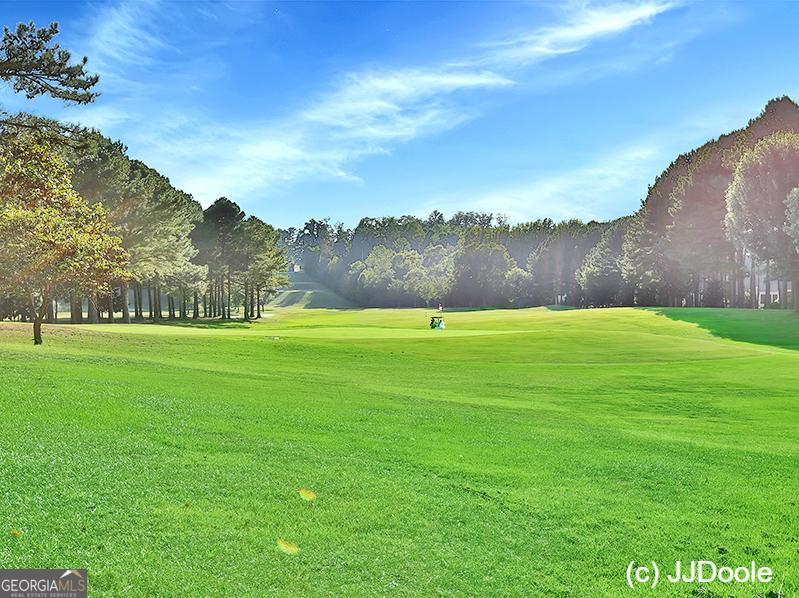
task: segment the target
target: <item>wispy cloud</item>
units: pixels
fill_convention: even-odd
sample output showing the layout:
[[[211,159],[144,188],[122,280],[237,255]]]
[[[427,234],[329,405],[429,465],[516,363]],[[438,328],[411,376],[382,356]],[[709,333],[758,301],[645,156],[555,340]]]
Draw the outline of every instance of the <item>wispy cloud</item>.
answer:
[[[231,127],[188,122],[158,148],[167,160],[190,154],[196,166],[182,167],[183,173],[174,179],[194,190],[200,200],[207,202],[223,194],[267,193],[286,188],[291,182],[307,178],[334,178],[355,181],[359,180],[347,166],[362,156],[389,153],[396,144],[451,128],[476,114],[450,99],[454,94],[512,85],[510,79],[485,71],[463,72],[451,69],[410,69],[382,73],[368,72],[347,75],[333,91],[323,95],[306,107],[283,119],[267,122],[245,130]]]
[[[635,194],[636,189],[646,189],[646,181],[653,178],[652,172],[657,173],[663,152],[654,144],[652,139],[647,139],[600,156],[584,167],[540,176],[524,182],[467,196],[461,193],[456,196],[431,198],[417,209],[416,213],[422,215],[435,208],[449,213],[459,210],[471,210],[507,214],[513,222],[524,222],[546,217],[556,220],[579,218],[585,221],[593,219],[601,220],[606,218],[608,206],[596,198],[606,198],[605,202],[612,202],[620,195],[628,196],[630,200],[629,213],[636,208],[638,199],[644,199]]]
[[[355,162],[365,156],[390,153],[397,145],[452,129],[480,115],[474,95],[516,88],[523,68],[578,51],[594,42],[619,34],[646,23],[675,4],[649,1],[635,4],[622,3],[554,5],[559,23],[465,49],[461,60],[392,69],[370,68],[344,73],[326,89],[285,117],[244,123],[223,122],[208,115],[207,110],[189,102],[178,108],[167,106],[159,96],[168,85],[153,86],[140,67],[153,67],[165,51],[170,54],[171,83],[196,72],[196,58],[183,57],[167,43],[163,4],[155,2],[137,2],[102,5],[90,24],[87,50],[109,97],[114,95],[114,103],[93,106],[80,111],[82,122],[105,129],[106,125],[166,173],[175,184],[192,193],[205,204],[224,194],[240,201],[249,196],[267,196],[300,180],[326,178],[357,181]],[[545,198],[595,196],[597,176],[609,186],[617,184],[612,172],[584,170],[577,179],[540,181],[532,188],[487,194],[475,203],[499,202],[507,212],[522,214],[522,204],[528,200],[541,201]],[[217,5],[211,4],[199,7],[212,14]]]
[[[152,30],[159,11],[159,2],[144,0],[140,2],[98,5],[98,11],[91,20],[88,42],[92,62],[98,64],[101,70],[116,72],[126,68],[152,65],[154,61],[153,52],[169,47],[163,37]]]
[[[511,85],[512,81],[503,76],[486,71],[473,72],[439,68],[427,69],[410,69],[379,74],[369,72],[347,75],[345,84],[310,108],[299,113],[297,119],[309,124],[328,128],[333,136],[340,139],[359,139],[378,142],[389,141],[405,141],[437,129],[450,127],[463,119],[463,109],[447,108],[441,98],[458,91],[482,88],[493,88]]]
[[[467,100],[460,101],[463,93],[508,88],[516,84],[513,73],[533,62],[541,62],[561,54],[576,52],[596,40],[617,34],[644,23],[672,7],[674,3],[646,2],[638,4],[568,5],[561,8],[563,23],[501,41],[488,42],[478,47],[476,53],[457,62],[380,72],[372,70],[345,74],[338,85],[283,121],[267,123],[253,130],[248,140],[236,139],[223,161],[201,178],[203,193],[217,194],[225,184],[240,190],[258,188],[265,192],[303,178],[324,177],[359,180],[353,173],[353,162],[364,156],[390,152],[398,144],[451,129],[480,114]]]
[[[617,35],[634,27],[651,22],[652,18],[674,7],[675,2],[653,2],[629,3],[617,2],[594,5],[583,2],[579,3],[565,3],[559,7],[565,21],[560,25],[540,28],[533,32],[503,40],[483,43],[479,46],[485,49],[485,53],[473,61],[477,64],[503,65],[507,67],[519,67],[542,61],[559,55],[576,52],[584,48],[593,41]]]

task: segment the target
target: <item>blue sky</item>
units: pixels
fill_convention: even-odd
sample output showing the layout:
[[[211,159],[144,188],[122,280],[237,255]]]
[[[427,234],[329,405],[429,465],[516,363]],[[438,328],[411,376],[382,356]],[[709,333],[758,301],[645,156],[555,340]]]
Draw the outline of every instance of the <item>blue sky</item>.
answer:
[[[26,110],[91,126],[129,146],[129,156],[142,160],[206,206],[223,194],[276,227],[302,226],[309,218],[325,218],[355,226],[360,218],[411,214],[423,217],[436,208],[449,217],[458,209],[507,214],[513,224],[545,217],[607,220],[634,213],[653,181],[677,155],[749,122],[772,98],[787,95],[799,102],[799,2],[666,2],[652,1],[631,3],[549,2],[0,2],[0,22],[11,27],[20,21],[60,22],[59,42],[77,56],[89,56],[88,71],[99,74],[101,96],[91,106],[66,106],[49,99],[28,100],[1,86],[0,101],[6,111]]]

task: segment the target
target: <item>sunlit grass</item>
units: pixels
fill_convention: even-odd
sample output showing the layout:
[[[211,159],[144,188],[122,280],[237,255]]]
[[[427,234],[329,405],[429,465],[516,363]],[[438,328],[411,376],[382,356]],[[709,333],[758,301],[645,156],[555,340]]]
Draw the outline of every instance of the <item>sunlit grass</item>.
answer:
[[[33,347],[28,327],[0,324],[0,471],[3,478],[0,555],[7,568],[88,568],[91,596],[616,596],[631,593],[624,574],[629,561],[712,560],[718,564],[771,566],[777,575],[773,584],[705,584],[710,595],[763,596],[786,576],[782,596],[797,593],[799,471],[796,434],[799,424],[799,319],[791,313],[720,310],[500,310],[446,313],[448,330],[429,330],[424,310],[313,310],[286,308],[255,324],[46,327],[44,346]],[[688,596],[698,585],[668,584],[648,595]]]

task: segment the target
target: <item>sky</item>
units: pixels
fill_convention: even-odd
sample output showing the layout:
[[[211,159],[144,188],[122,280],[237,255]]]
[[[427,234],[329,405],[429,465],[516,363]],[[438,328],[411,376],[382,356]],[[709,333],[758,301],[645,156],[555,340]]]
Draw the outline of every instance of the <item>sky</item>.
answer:
[[[168,177],[174,186],[193,195],[204,207],[223,195],[277,228],[300,227],[312,217],[355,227],[361,218],[412,215],[424,218],[431,212],[479,211],[506,215],[512,224],[544,218],[605,221],[635,213],[653,181],[677,156],[755,119],[770,99],[787,95],[799,103],[799,2],[525,2],[521,1],[269,2],[252,1],[0,2],[0,22],[9,27],[32,20],[40,27],[57,20],[61,33],[56,40],[76,57],[88,56],[87,71],[100,75],[98,100],[87,106],[68,106],[48,98],[27,99],[0,85],[0,105],[8,112],[23,111],[83,124],[127,145],[129,154]]]

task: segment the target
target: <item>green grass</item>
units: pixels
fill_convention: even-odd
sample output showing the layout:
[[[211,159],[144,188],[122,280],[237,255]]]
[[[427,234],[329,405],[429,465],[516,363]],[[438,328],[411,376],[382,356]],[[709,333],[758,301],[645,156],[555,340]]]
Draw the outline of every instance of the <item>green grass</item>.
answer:
[[[284,308],[288,307],[308,309],[324,308],[337,309],[347,309],[355,307],[352,303],[320,284],[312,280],[303,272],[290,272],[289,276],[292,286],[286,289],[280,290],[270,303],[270,307],[277,308]]]
[[[88,568],[91,596],[543,596],[766,596],[769,591],[791,597],[799,593],[799,315],[777,311],[664,309],[460,311],[446,314],[448,330],[429,330],[425,310],[310,310],[293,306],[253,324],[45,326],[44,346],[33,347],[29,327],[0,323],[0,560],[5,568]],[[630,560],[673,568],[674,561],[711,560],[719,566],[770,566],[775,580],[768,584],[673,584],[662,581],[656,589],[627,587],[626,570]],[[276,545],[278,537],[300,546],[299,555],[283,554]],[[315,502],[301,500],[299,487],[318,493]]]

